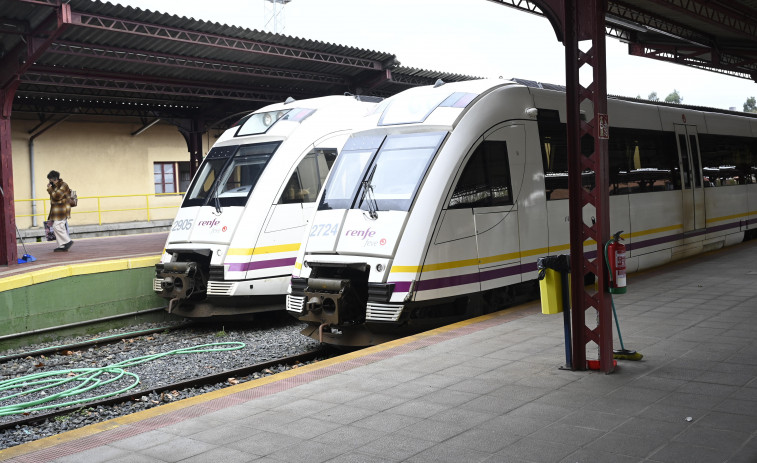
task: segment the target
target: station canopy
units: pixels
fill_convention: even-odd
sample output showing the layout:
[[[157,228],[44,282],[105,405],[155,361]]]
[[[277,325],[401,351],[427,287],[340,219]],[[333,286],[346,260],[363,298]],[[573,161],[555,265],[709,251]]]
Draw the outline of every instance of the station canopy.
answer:
[[[201,119],[204,128],[227,126],[242,114],[289,98],[299,99],[346,93],[385,97],[414,86],[434,84],[438,78],[448,82],[472,79],[471,76],[403,67],[394,54],[292,37],[90,0],[2,0],[0,21],[0,88],[6,88],[13,79],[19,79],[12,106],[14,118],[55,118],[59,115],[73,115],[78,118],[139,117],[146,123],[157,118],[172,120]]]
[[[12,107],[14,117],[48,119],[60,115],[98,118],[124,116],[139,117],[146,123],[153,119],[202,120],[202,128],[223,127],[240,115],[290,97],[297,99],[346,93],[386,97],[413,86],[433,84],[437,79],[451,81],[468,80],[471,76],[403,67],[394,54],[298,38],[89,0],[2,0],[0,15],[0,88],[5,89],[18,78]],[[607,35],[629,43],[629,53],[757,81],[757,0],[609,0],[605,17]],[[488,0],[506,6],[541,15],[546,4],[562,4],[558,1]]]
[[[757,0],[608,0],[605,14],[606,34],[629,44],[629,54],[707,70],[750,80],[757,81]],[[564,4],[563,0],[488,0],[537,15],[548,16],[543,12],[549,9],[551,4]]]

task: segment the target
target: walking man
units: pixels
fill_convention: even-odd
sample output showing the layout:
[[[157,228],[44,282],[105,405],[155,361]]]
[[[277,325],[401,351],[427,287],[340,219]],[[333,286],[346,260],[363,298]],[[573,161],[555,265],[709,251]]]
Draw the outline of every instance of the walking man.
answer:
[[[60,173],[52,169],[47,176],[49,183],[46,190],[50,194],[51,208],[48,220],[53,220],[53,229],[58,245],[54,250],[56,252],[68,251],[74,242],[69,238],[67,220],[70,216],[71,208],[70,200],[71,192],[68,185],[60,178]]]

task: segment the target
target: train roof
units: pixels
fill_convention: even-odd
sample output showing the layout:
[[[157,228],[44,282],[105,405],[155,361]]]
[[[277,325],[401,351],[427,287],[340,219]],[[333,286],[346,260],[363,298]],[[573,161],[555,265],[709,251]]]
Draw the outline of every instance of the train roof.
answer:
[[[690,105],[673,103],[616,95],[608,95],[608,99],[618,100],[657,106],[681,108],[698,111],[754,118],[757,118],[757,114],[702,106]],[[565,93],[567,88],[563,85],[544,83],[531,80],[516,78],[512,78],[511,81],[530,88],[534,88],[557,91]]]

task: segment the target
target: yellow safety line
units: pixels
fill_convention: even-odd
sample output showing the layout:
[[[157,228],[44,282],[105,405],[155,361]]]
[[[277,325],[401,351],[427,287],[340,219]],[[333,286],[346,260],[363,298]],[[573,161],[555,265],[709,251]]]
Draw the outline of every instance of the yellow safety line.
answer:
[[[301,243],[291,243],[293,244],[276,245],[252,248],[230,248],[227,254],[230,255],[238,255],[247,256],[263,254],[298,251],[300,248]]]
[[[141,268],[155,266],[160,260],[161,256],[148,256],[146,257],[140,257],[92,262],[85,262],[53,267],[32,271],[27,273],[0,278],[0,292],[16,289],[23,287],[69,277],[108,272]]]
[[[381,344],[329,359],[313,363],[265,377],[177,401],[106,421],[23,444],[0,451],[0,461],[36,452],[61,444],[67,443],[126,425],[155,417],[220,398],[315,371],[397,347],[409,344],[415,341],[495,318],[508,316],[528,310],[533,306],[534,302],[466,320],[414,335]]]
[[[420,270],[425,272],[443,270],[473,266],[481,264],[490,264],[537,255],[543,255],[549,252],[568,250],[571,244],[564,244],[545,248],[539,248],[517,252],[503,254],[477,259],[467,259],[420,266],[392,266],[390,273],[418,273]],[[622,238],[636,237],[670,231],[683,228],[681,224],[676,225],[656,228],[628,234],[621,235]],[[591,246],[597,243],[593,240],[587,240],[584,246]]]

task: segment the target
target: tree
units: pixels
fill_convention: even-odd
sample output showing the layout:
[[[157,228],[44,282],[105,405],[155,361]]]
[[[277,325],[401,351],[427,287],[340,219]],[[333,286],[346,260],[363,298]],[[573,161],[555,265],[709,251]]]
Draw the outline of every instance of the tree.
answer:
[[[653,101],[659,101],[659,99],[657,93],[653,91],[653,92],[650,93],[648,97],[648,100]]]
[[[754,96],[748,98],[747,99],[743,106],[744,110],[744,112],[757,113],[757,101]]]
[[[683,100],[678,91],[674,89],[674,91],[665,98],[665,102],[672,103],[680,104]]]

